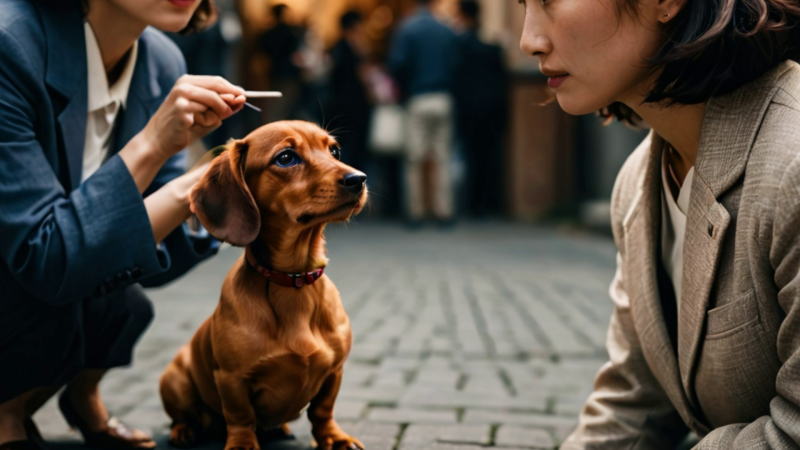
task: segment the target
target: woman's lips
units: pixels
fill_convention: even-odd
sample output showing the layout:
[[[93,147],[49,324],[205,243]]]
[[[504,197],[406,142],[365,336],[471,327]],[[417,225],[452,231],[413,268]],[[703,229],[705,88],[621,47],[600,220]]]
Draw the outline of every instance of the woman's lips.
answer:
[[[566,74],[561,74],[563,75],[557,75],[548,77],[547,83],[549,88],[554,89],[560,87],[567,78],[570,75]]]
[[[170,3],[176,6],[183,8],[191,7],[197,1],[195,0],[168,0]]]

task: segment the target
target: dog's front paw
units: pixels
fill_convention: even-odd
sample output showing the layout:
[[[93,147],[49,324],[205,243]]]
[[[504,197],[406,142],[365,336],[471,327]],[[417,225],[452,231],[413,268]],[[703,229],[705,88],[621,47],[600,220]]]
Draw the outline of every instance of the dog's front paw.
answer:
[[[228,433],[225,446],[225,450],[261,450],[257,440],[256,435],[253,430],[248,427],[228,427]]]
[[[365,446],[356,438],[347,434],[340,430],[336,432],[319,436],[316,438],[317,444],[317,448],[321,450],[364,450]]]
[[[247,442],[233,442],[229,439],[225,446],[225,450],[260,450],[260,447],[257,441]]]
[[[176,423],[171,426],[169,440],[169,444],[178,448],[189,448],[194,446],[198,440],[198,435],[197,430],[186,424],[182,423]]]
[[[260,447],[257,442],[252,443],[226,443],[225,450],[260,450]]]

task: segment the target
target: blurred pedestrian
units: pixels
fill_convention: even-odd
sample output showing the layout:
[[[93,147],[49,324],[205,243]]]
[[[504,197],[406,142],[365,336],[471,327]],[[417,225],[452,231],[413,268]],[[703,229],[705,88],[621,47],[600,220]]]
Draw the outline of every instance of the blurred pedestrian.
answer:
[[[202,28],[215,18],[213,1],[175,2],[159,0],[0,0],[0,159],[0,287],[0,450],[46,449],[31,416],[64,385],[58,404],[67,422],[79,430],[88,446],[105,449],[153,448],[156,444],[148,435],[108,416],[98,385],[108,370],[131,363],[134,345],[152,320],[153,308],[141,286],[163,285],[216,252],[217,243],[207,235],[193,233],[182,223],[190,216],[188,194],[204,170],[183,173],[183,148],[210,132],[244,105],[244,91],[219,77],[183,76],[185,63],[177,47],[158,30],[191,32]]]
[[[330,117],[328,127],[333,131],[343,148],[343,160],[352,166],[362,170],[366,170],[368,154],[367,144],[371,106],[366,83],[368,67],[365,60],[366,50],[366,40],[362,14],[356,10],[349,10],[340,17],[341,37],[330,51],[331,67],[329,84],[330,96],[330,104],[325,114]]]
[[[594,388],[581,413],[579,426],[563,444],[564,449],[675,448],[692,431],[699,439],[693,449],[800,448],[800,194],[800,65],[789,59],[800,56],[800,3],[794,0],[666,1],[629,0],[551,1],[527,0],[521,47],[527,54],[539,56],[539,66],[562,109],[576,115],[600,110],[603,116],[652,127],[650,134],[630,156],[618,175],[611,201],[612,226],[617,250],[617,271],[610,290],[614,306],[607,336],[608,362],[599,370]]]
[[[407,219],[412,226],[418,225],[426,216],[425,167],[428,162],[432,167],[432,180],[428,183],[432,214],[440,224],[451,225],[455,219],[452,176],[450,168],[453,140],[454,117],[452,91],[455,59],[458,47],[455,32],[435,18],[431,10],[433,0],[417,0],[417,9],[413,15],[402,22],[393,36],[388,61],[388,66],[399,85],[407,104],[408,141],[405,156],[405,186]]]
[[[258,40],[260,49],[267,57],[269,61],[268,68],[269,88],[283,93],[282,99],[270,103],[265,109],[265,120],[269,122],[296,118],[296,108],[300,100],[303,90],[300,51],[305,30],[301,27],[294,26],[288,23],[287,18],[289,8],[286,4],[280,3],[270,7],[269,11],[272,19],[273,25],[264,32]]]
[[[463,30],[459,37],[459,48],[453,88],[456,108],[458,139],[466,164],[465,195],[468,212],[477,217],[500,213],[504,204],[503,199],[504,178],[500,175],[506,170],[504,160],[508,114],[508,74],[501,46],[483,42],[479,37],[480,5],[476,0],[460,0],[458,17]]]

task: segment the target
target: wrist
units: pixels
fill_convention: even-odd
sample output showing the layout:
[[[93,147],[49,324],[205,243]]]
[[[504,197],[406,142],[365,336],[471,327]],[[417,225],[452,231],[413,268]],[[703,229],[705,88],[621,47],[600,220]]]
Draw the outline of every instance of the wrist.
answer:
[[[133,137],[125,147],[127,150],[130,146],[131,153],[135,154],[136,158],[140,165],[161,168],[169,159],[159,147],[155,139],[152,139],[146,132],[141,132]]]

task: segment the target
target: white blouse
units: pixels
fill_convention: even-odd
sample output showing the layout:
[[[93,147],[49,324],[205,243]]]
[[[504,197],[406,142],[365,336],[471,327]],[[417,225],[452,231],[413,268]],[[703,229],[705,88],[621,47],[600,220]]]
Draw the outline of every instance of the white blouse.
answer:
[[[100,167],[107,157],[112,143],[114,124],[119,112],[125,105],[133,74],[138,51],[138,43],[134,43],[133,47],[127,56],[127,60],[119,78],[113,85],[109,85],[100,50],[93,31],[89,23],[85,22],[84,26],[86,47],[88,80],[87,117],[83,159],[82,182],[86,179]]]
[[[686,214],[688,210],[694,171],[694,166],[689,170],[679,191],[676,199],[670,187],[670,170],[665,157],[662,163],[662,203],[661,244],[661,261],[673,284],[677,305],[680,305],[680,297],[682,281],[683,252],[686,224]]]

